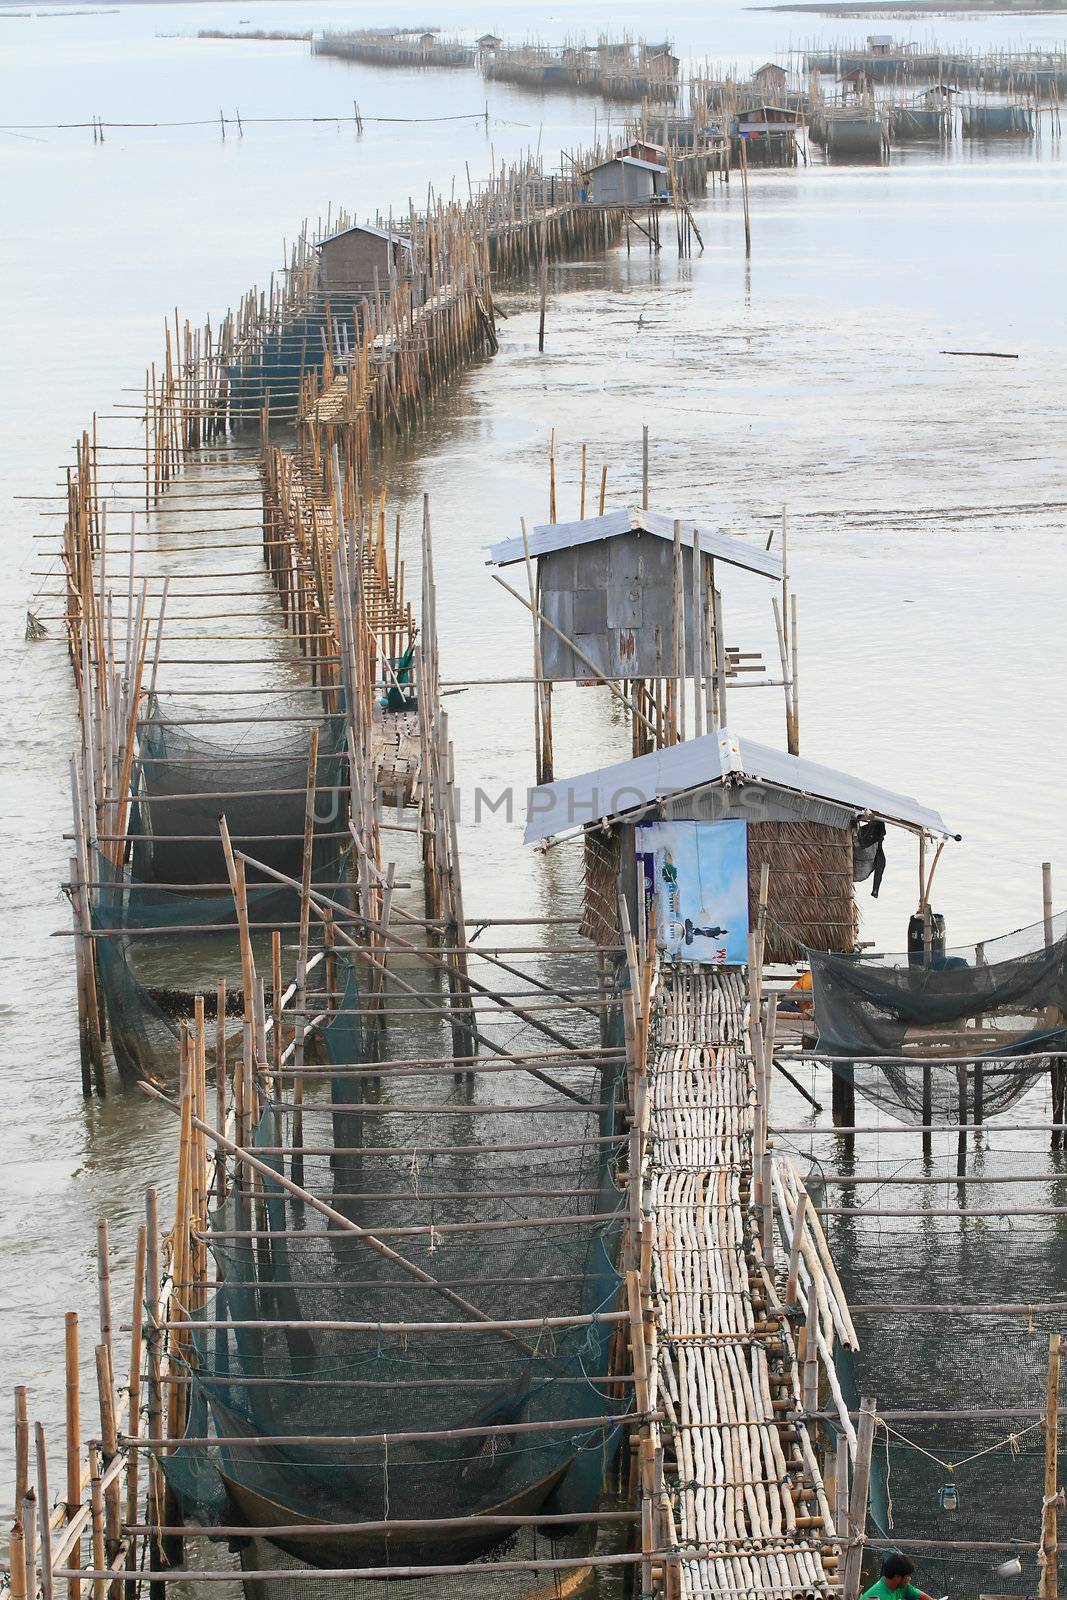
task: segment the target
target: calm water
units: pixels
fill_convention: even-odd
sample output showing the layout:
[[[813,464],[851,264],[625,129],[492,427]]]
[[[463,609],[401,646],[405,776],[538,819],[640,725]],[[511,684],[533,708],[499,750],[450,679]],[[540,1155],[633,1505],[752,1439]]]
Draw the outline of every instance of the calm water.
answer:
[[[688,263],[635,248],[554,273],[545,356],[536,353],[536,316],[513,295],[498,358],[466,375],[412,454],[389,465],[415,561],[418,500],[432,495],[445,679],[526,675],[531,655],[526,614],[489,579],[480,547],[547,511],[547,446],[557,430],[561,515],[577,514],[579,445],[609,467],[609,504],[639,494],[641,424],[652,429],[652,503],[766,535],[788,503],[800,620],[804,753],[936,803],[964,838],[945,853],[935,898],[955,939],[989,936],[1040,916],[1040,860],[1067,872],[1060,675],[1065,379],[1062,274],[1067,167],[1049,138],[1039,146],[956,147],[948,157],[909,152],[885,166],[753,174],[753,260],[744,263],[738,187],[713,191],[696,212],[707,249]],[[86,131],[0,133],[0,179],[4,196],[0,488],[7,526],[0,647],[8,701],[3,755],[6,936],[0,969],[7,1138],[0,1180],[0,1375],[31,1385],[33,1410],[60,1435],[63,1310],[81,1310],[88,1349],[94,1308],[95,1217],[108,1214],[121,1269],[148,1180],[169,1188],[173,1127],[139,1098],[81,1101],[70,942],[49,937],[70,920],[57,884],[66,874],[66,758],[76,735],[70,675],[59,643],[23,644],[24,610],[52,558],[33,554],[35,535],[59,528],[53,495],[75,431],[135,390],[169,309],[217,315],[255,278],[263,281],[302,218],[342,202],[363,211],[405,203],[539,143],[547,153],[592,136],[591,103],[486,86],[472,73],[404,75],[308,58],[304,47],[158,37],[208,26],[341,26],[382,20],[368,7],[244,0],[236,5],[138,6],[109,17],[0,19],[0,98],[6,123],[203,119],[240,109],[244,140],[199,127],[113,132],[97,147]],[[579,862],[573,846],[538,855],[521,851],[522,791],[531,778],[529,689],[471,689],[448,700],[464,792],[467,911],[561,912],[577,900]],[[692,7],[657,12],[684,52],[749,64],[804,41],[811,20]],[[626,754],[628,737],[599,693],[573,690],[557,694],[557,769],[561,774]],[[442,26],[521,35],[644,21],[636,6],[438,11]],[[1041,1298],[1056,1291],[1052,1240],[1019,1252],[1001,1228],[980,1261],[990,1298]],[[880,901],[863,898],[864,936],[899,949],[915,896],[914,846],[894,838]],[[942,42],[1057,42],[1067,36],[1067,18],[936,22]],[[774,655],[773,627],[761,585],[740,575],[725,587],[729,638]],[[362,141],[347,126],[254,125],[253,116],[345,115],[450,117],[485,107],[491,123],[368,124]],[[939,1299],[937,1249],[966,1262],[955,1233],[932,1220],[907,1298]],[[730,719],[757,738],[781,739],[778,691],[736,692]],[[841,1256],[855,1299],[894,1298],[866,1290],[873,1252],[846,1229]],[[472,824],[474,786],[518,789],[515,815]],[[912,1141],[857,1141],[867,1160],[915,1157]],[[953,360],[944,349],[1011,350],[1019,361]],[[942,1384],[934,1353],[923,1351],[918,1387]],[[0,1478],[10,1481],[10,1429],[1,1425]],[[916,1210],[944,1191],[896,1189]],[[929,37],[933,27],[894,23],[897,36]],[[1012,1149],[1041,1139],[1003,1135]]]

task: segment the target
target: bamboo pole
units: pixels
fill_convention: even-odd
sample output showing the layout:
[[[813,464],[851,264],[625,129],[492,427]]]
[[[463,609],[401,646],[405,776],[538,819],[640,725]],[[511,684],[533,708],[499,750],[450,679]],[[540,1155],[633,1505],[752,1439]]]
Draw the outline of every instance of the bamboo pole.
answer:
[[[39,1525],[39,1537],[41,1557],[41,1590],[44,1600],[53,1600],[54,1591],[52,1546],[51,1503],[48,1484],[46,1444],[43,1425],[38,1420],[35,1424],[35,1442],[37,1485],[37,1506]]]
[[[870,1475],[876,1416],[876,1402],[872,1397],[864,1396],[861,1400],[857,1433],[858,1440],[848,1514],[848,1545],[844,1555],[843,1584],[844,1600],[857,1600],[860,1589],[862,1561],[868,1510]]]
[[[744,219],[745,249],[746,258],[751,257],[751,232],[749,202],[749,180],[747,150],[747,141],[743,137],[739,140],[740,158],[740,166],[742,181],[743,213]]]
[[[130,1432],[139,1432],[141,1424],[141,1373],[143,1348],[145,1281],[147,1266],[147,1226],[143,1222],[138,1229],[135,1259],[130,1331],[131,1335],[128,1389],[128,1426]],[[127,1466],[125,1521],[128,1525],[137,1522],[140,1505],[138,1463],[136,1455],[130,1455]],[[136,1541],[131,1541],[127,1556],[127,1572],[133,1574],[136,1570],[137,1554]],[[131,1575],[126,1582],[125,1600],[136,1600],[136,1581]]]
[[[1059,1600],[1058,1570],[1058,1515],[1059,1505],[1058,1482],[1059,1410],[1061,1337],[1057,1332],[1050,1336],[1044,1431],[1045,1437],[1041,1540],[1038,1558],[1040,1600]]]
[[[28,1393],[26,1387],[19,1385],[14,1389],[15,1415],[15,1514],[16,1520],[21,1516],[22,1504],[29,1489],[29,1444]]]
[[[794,1215],[787,1274],[787,1281],[785,1293],[785,1301],[787,1306],[796,1304],[797,1298],[799,1261],[809,1200],[808,1192],[805,1188],[801,1193]]]
[[[90,1475],[92,1568],[98,1575],[92,1578],[93,1600],[105,1600],[107,1589],[103,1570],[107,1561],[106,1536],[106,1521],[100,1446],[94,1441],[88,1443],[88,1456]]]
[[[10,1532],[8,1584],[11,1600],[28,1600],[26,1581],[26,1550],[21,1515],[21,1502]]]
[[[117,1421],[114,1383],[110,1347],[105,1341],[96,1346],[96,1366],[100,1414],[102,1459],[105,1470],[112,1464],[118,1453]],[[119,1554],[121,1535],[120,1485],[116,1477],[104,1490],[104,1510],[105,1548],[108,1561],[113,1562]],[[109,1588],[110,1600],[117,1600],[119,1589],[118,1579],[114,1577]]]
[[[537,600],[537,585],[530,554],[525,518],[520,521],[529,594],[529,602],[533,631],[533,657],[535,684],[534,699],[534,722],[536,761],[536,782],[541,784],[552,781],[551,728],[549,704],[541,650],[539,608]]]
[[[29,1486],[22,1501],[20,1519],[24,1544],[24,1587],[28,1600],[36,1600],[40,1587],[37,1560],[38,1541],[37,1498],[35,1490]]]
[[[78,1338],[78,1317],[76,1312],[68,1312],[65,1317],[65,1427],[66,1473],[65,1511],[68,1524],[81,1508],[82,1494],[80,1399],[80,1376]],[[80,1600],[80,1586],[75,1579],[68,1582],[68,1600]]]

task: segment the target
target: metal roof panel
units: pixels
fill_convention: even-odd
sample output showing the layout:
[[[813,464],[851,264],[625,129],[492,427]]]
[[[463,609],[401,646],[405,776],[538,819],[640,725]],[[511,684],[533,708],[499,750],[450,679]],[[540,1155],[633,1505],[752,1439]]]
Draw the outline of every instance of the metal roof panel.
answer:
[[[782,579],[781,559],[755,544],[697,521],[639,508],[631,508],[573,522],[537,525],[528,536],[529,554],[533,557],[632,532],[646,532],[669,542],[673,541],[675,520],[681,523],[681,543],[690,549],[697,531],[702,553],[749,571],[777,580]],[[488,547],[487,564],[505,566],[524,560],[522,537],[503,541]]]
[[[368,234],[384,241],[403,246],[410,251],[412,247],[412,242],[409,236],[367,223],[355,223],[340,229],[314,242],[316,250],[351,233]]]
[[[577,830],[591,823],[609,820],[655,802],[731,778],[743,783],[745,779],[830,802],[900,825],[949,836],[950,831],[939,812],[913,799],[829,767],[769,747],[722,730],[649,754],[530,790],[525,838],[527,844]]]

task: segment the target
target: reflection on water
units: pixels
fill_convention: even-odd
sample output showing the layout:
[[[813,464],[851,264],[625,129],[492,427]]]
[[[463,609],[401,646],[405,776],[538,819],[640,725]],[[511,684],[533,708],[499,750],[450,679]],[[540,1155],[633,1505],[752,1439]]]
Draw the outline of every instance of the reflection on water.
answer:
[[[532,768],[530,688],[465,686],[466,680],[530,675],[528,616],[487,577],[481,547],[547,514],[547,440],[556,429],[562,516],[577,515],[580,444],[607,473],[609,507],[639,494],[641,423],[652,428],[652,504],[706,516],[765,540],[789,503],[793,581],[799,593],[803,752],[931,801],[964,836],[939,867],[937,900],[954,943],[1034,921],[1041,859],[1065,860],[1061,793],[1067,761],[1057,739],[1061,482],[1055,462],[1065,399],[1064,310],[1054,267],[1063,254],[1066,172],[1057,143],[906,151],[885,167],[753,173],[753,259],[744,266],[739,192],[716,188],[696,211],[706,251],[679,264],[670,245],[654,259],[635,236],[603,261],[572,263],[553,272],[545,356],[538,356],[532,298],[507,296],[499,356],[463,379],[411,447],[385,465],[414,570],[421,492],[431,493],[437,555],[442,661],[464,804],[465,901],[470,915],[568,914],[580,896],[579,850],[522,851],[519,829]],[[13,376],[4,393],[4,494],[50,492],[67,441],[95,406],[115,403],[155,350],[166,306],[221,307],[277,257],[276,234],[337,195],[370,210],[491,159],[484,131],[458,123],[450,132],[369,125],[366,139],[263,128],[221,149],[198,133],[117,136],[102,148],[49,135],[4,140],[0,162],[11,195],[3,337]],[[78,1306],[92,1353],[94,1218],[110,1215],[120,1288],[146,1181],[170,1194],[173,1130],[164,1112],[135,1096],[84,1105],[80,1097],[69,941],[47,937],[65,922],[66,755],[74,736],[74,699],[60,645],[21,645],[22,610],[52,554],[31,554],[42,503],[11,505],[19,558],[5,570],[7,916],[2,1022],[8,1078],[0,1364],[59,1438],[62,1311]],[[11,120],[46,121],[84,99],[84,63],[98,61],[94,94],[131,113],[175,114],[190,95],[280,111],[349,103],[384,113],[405,93],[442,114],[466,109],[473,84],[420,75],[416,83],[304,58],[298,47],[155,40],[160,13],[148,6],[115,18],[69,19],[61,41],[10,21]],[[955,1186],[844,1190],[831,1182],[828,1202],[914,1211],[915,1219],[827,1219],[848,1292],[855,1301],[1041,1300],[1058,1292],[1062,1218],[954,1221],[917,1214],[956,1205]],[[1031,1394],[1047,1322],[997,1321],[984,1344],[967,1345],[962,1325],[909,1315],[867,1320],[859,1377],[902,1409],[959,1403],[995,1361]],[[502,160],[541,137],[545,150],[588,134],[589,105],[491,87],[493,156]],[[556,695],[556,760],[561,775],[628,752],[627,732],[604,694],[575,688]],[[865,937],[898,949],[915,897],[915,860],[897,844],[879,901],[862,900]],[[1028,1471],[1033,1438],[961,1484],[960,1527],[978,1528],[1006,1482]],[[725,585],[729,639],[775,658],[758,589],[741,575]],[[892,1459],[896,1524],[945,1531],[911,1453]],[[788,19],[723,13],[721,49],[764,55],[788,41]],[[736,691],[730,717],[756,738],[782,739],[776,691]],[[976,1188],[978,1206],[1067,1203],[1051,1161],[1047,1185]],[[914,1173],[917,1138],[856,1139],[857,1171],[888,1160]],[[1001,1526],[1036,1536],[1030,1480],[996,1512]],[[1043,1135],[983,1135],[988,1164],[1003,1144],[1044,1163]],[[981,1573],[930,1568],[926,1588],[975,1594]],[[514,790],[514,807],[473,821],[474,787]],[[434,1044],[411,1018],[390,1041],[399,1056]],[[714,50],[689,15],[663,16],[692,49]],[[179,26],[219,25],[220,6],[182,7]],[[944,356],[945,349],[1005,349],[1019,361],[989,362]],[[402,902],[419,909],[418,871],[401,856]],[[249,17],[284,27],[285,8],[250,5]],[[1063,35],[1062,19],[1041,19],[1036,35]],[[4,1482],[11,1476],[8,1430],[0,1433]],[[79,248],[55,242],[62,213]],[[1048,1117],[1043,1087],[1026,1105]],[[842,1152],[817,1144],[831,1171]]]

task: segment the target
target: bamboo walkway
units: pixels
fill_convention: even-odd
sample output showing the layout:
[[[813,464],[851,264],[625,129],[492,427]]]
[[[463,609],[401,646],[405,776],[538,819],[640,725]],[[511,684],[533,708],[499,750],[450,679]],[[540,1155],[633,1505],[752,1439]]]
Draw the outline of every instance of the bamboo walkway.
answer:
[[[701,1553],[679,1565],[681,1595],[782,1595],[828,1591],[836,1582],[836,1538],[833,1518],[806,1424],[795,1419],[800,1409],[799,1369],[789,1323],[774,1287],[759,1228],[750,1208],[758,1117],[757,1073],[746,1043],[746,984],[744,972],[688,966],[661,970],[651,1021],[646,1197],[651,1216],[652,1283],[658,1387],[667,1441],[672,1434],[678,1487],[675,1508],[677,1545]]]

